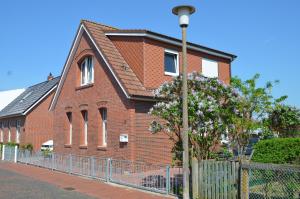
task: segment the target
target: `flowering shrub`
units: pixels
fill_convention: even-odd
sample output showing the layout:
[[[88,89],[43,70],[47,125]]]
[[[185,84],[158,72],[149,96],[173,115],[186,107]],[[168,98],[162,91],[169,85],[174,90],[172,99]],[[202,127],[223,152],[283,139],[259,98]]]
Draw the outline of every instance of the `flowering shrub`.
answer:
[[[230,86],[225,84],[216,78],[207,78],[195,72],[188,75],[188,111],[189,133],[189,138],[190,148],[192,148],[191,155],[196,157],[199,159],[209,159],[209,149],[220,140],[221,135],[226,133],[229,129],[234,127],[234,125],[230,125],[231,120],[228,114],[240,115],[238,109],[235,109],[235,104],[237,104],[240,98],[237,92]],[[180,150],[182,151],[181,142],[182,140],[180,134],[182,126],[182,96],[181,92],[182,82],[182,77],[176,77],[172,81],[163,83],[155,92],[155,97],[161,100],[153,106],[149,113],[158,118],[150,124],[150,130],[154,133],[159,132],[163,132],[169,135],[170,139],[174,141],[175,144],[173,152]]]

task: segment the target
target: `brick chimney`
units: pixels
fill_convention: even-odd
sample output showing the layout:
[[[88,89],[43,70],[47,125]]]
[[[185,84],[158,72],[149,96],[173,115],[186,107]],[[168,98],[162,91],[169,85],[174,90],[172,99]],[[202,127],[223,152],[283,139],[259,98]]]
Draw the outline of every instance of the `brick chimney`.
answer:
[[[47,81],[49,81],[55,78],[53,77],[52,73],[49,73],[48,78],[47,76]]]

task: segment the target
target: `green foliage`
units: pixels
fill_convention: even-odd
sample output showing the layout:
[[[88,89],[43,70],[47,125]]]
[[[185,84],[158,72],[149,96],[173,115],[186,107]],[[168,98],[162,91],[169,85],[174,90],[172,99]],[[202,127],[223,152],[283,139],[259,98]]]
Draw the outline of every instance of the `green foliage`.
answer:
[[[24,150],[27,150],[32,151],[33,149],[33,145],[29,143],[27,144],[21,145],[20,148]]]
[[[192,73],[188,75],[188,106],[189,138],[189,142],[191,150],[191,155],[196,157],[199,159],[209,159],[210,155],[209,152],[212,146],[218,143],[222,134],[226,133],[226,129],[231,128],[227,119],[229,113],[234,112],[235,101],[239,99],[237,93],[235,93],[232,87],[225,84],[216,78],[207,78],[198,73]],[[170,139],[174,141],[175,145],[173,152],[178,152],[178,150],[182,150],[181,143],[181,138],[180,131],[182,127],[182,104],[181,89],[182,81],[181,77],[176,77],[170,82],[166,82],[155,91],[155,94],[158,99],[162,99],[166,100],[156,103],[150,111],[151,115],[156,116],[155,120],[150,125],[150,130],[154,133],[159,132],[163,132],[169,135]],[[174,158],[180,158],[176,154]]]
[[[231,80],[231,86],[235,88],[241,97],[241,99],[234,105],[239,114],[228,115],[229,123],[233,124],[234,128],[229,129],[229,133],[234,145],[238,148],[239,155],[242,155],[249,141],[250,134],[258,130],[262,131],[266,129],[265,117],[267,119],[268,114],[274,105],[281,102],[286,99],[286,96],[283,96],[277,99],[274,99],[271,93],[272,92],[273,84],[278,82],[268,82],[262,87],[257,87],[257,82],[260,76],[261,75],[257,74],[249,80],[243,81],[237,77],[233,77]]]
[[[9,142],[7,143],[6,143],[3,145],[11,147],[18,146],[20,145],[14,142]]]
[[[287,105],[277,104],[270,112],[267,122],[268,122],[269,128],[281,137],[295,137],[299,136],[299,133],[297,128],[300,126],[300,110],[295,107],[289,106]]]
[[[267,163],[284,164],[298,164],[300,163],[299,158],[300,160],[300,138],[273,138],[275,139],[262,140],[255,145],[254,148],[255,149],[254,154],[252,158],[252,161],[257,162]]]

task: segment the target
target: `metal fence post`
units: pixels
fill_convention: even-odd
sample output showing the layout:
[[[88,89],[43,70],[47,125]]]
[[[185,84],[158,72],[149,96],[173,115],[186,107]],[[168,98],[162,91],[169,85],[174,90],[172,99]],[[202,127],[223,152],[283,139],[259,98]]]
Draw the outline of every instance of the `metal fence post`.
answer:
[[[109,182],[111,178],[112,170],[111,160],[109,157],[106,161],[106,181]]]
[[[14,162],[17,163],[18,150],[18,146],[15,146],[14,151]]]
[[[51,168],[53,172],[54,169],[54,158],[55,154],[53,153],[51,157]]]
[[[69,172],[71,175],[72,171],[72,154],[69,154]]]
[[[5,160],[5,145],[3,145],[2,148],[2,160]]]
[[[170,192],[170,166],[167,166],[166,169],[166,194],[169,194]]]
[[[94,177],[95,175],[95,159],[92,155],[90,158],[91,166],[91,177]]]

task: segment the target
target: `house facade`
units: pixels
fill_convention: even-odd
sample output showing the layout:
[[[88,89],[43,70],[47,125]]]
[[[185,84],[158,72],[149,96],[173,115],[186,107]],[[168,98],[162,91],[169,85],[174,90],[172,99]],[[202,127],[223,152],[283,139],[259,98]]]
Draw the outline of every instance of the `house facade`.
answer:
[[[145,30],[121,30],[105,25],[83,20],[80,24],[65,65],[56,91],[50,107],[54,115],[54,151],[60,153],[72,153],[82,155],[89,155],[147,162],[152,163],[170,163],[172,158],[171,151],[173,144],[164,133],[150,134],[149,125],[153,118],[148,113],[149,109],[153,106],[156,101],[153,94],[153,90],[160,86],[163,82],[172,80],[173,77],[180,74],[181,56],[181,40]],[[209,77],[217,77],[226,83],[230,82],[230,65],[235,56],[231,54],[201,46],[193,43],[188,43],[188,72],[198,71]]]
[[[54,78],[50,75],[47,80],[47,81],[34,85],[28,88],[18,96],[10,103],[0,111],[0,143],[15,143],[21,145],[32,144],[34,151],[40,150],[42,143],[53,139],[53,113],[49,111],[49,107],[55,91],[59,78],[60,77]]]

